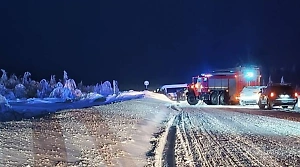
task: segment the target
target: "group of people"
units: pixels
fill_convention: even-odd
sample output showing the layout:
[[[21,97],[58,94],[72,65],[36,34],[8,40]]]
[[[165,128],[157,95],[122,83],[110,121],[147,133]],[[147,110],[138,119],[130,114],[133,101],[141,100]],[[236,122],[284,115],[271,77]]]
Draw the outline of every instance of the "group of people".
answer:
[[[184,90],[180,89],[179,88],[176,92],[176,101],[179,103],[183,98],[184,94]]]

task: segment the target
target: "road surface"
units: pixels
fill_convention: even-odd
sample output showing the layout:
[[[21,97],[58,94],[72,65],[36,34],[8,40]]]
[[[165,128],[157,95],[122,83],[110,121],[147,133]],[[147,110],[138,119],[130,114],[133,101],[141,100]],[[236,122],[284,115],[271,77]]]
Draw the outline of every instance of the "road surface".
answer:
[[[166,133],[168,139],[164,144],[163,152],[156,152],[162,159],[156,158],[162,162],[158,161],[157,166],[185,166],[189,167],[206,166],[210,167],[223,166],[300,166],[300,132],[299,113],[291,113],[279,111],[266,111],[255,109],[222,108],[192,107],[182,107],[180,112],[174,118],[169,120],[169,126],[165,129],[169,129]]]
[[[0,122],[0,167],[31,167],[35,166],[80,167],[120,166],[124,167],[161,166],[192,166],[271,166],[299,166],[300,162],[300,114],[280,111],[263,111],[253,108],[225,107],[214,108],[205,106],[194,106],[182,105],[178,106],[167,99],[157,98],[158,95],[152,95],[142,99],[132,100],[114,104],[74,110],[65,110],[61,112],[40,118],[18,121]]]

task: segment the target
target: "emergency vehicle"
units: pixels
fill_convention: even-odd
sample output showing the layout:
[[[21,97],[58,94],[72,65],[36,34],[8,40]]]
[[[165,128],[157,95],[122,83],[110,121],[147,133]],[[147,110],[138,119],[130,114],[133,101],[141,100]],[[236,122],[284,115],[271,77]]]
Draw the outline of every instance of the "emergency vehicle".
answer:
[[[239,104],[239,97],[240,93],[245,86],[261,86],[261,75],[260,68],[255,66],[247,67],[239,66],[239,67],[227,69],[219,70],[215,70],[208,74],[202,74],[199,76],[192,78],[192,83],[188,85],[188,91],[186,94],[187,98],[187,102],[191,105],[196,105],[198,102],[200,100],[209,105],[218,105],[235,104]]]

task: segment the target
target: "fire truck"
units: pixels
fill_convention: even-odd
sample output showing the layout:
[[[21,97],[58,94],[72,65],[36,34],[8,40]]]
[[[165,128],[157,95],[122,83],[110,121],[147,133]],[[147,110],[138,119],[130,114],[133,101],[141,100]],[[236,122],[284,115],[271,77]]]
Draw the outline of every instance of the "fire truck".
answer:
[[[187,98],[187,102],[191,105],[196,105],[200,100],[209,105],[216,105],[239,104],[239,95],[242,90],[245,86],[260,86],[261,80],[261,75],[260,68],[255,66],[248,67],[241,66],[233,68],[212,71],[211,73],[207,74],[202,74],[198,76],[192,78],[192,83],[188,85],[188,90],[186,94]]]

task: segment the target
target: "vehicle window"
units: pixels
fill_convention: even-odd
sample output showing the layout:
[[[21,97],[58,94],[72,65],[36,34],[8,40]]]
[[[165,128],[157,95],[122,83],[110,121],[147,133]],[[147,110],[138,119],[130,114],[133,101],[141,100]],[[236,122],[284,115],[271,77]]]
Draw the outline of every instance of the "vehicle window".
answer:
[[[272,86],[272,91],[275,91],[279,93],[293,93],[294,90],[293,87],[289,86]]]
[[[201,82],[202,80],[203,79],[199,78],[198,77],[197,82]]]
[[[167,91],[167,93],[176,93],[178,91],[184,91],[185,88],[168,88]]]

